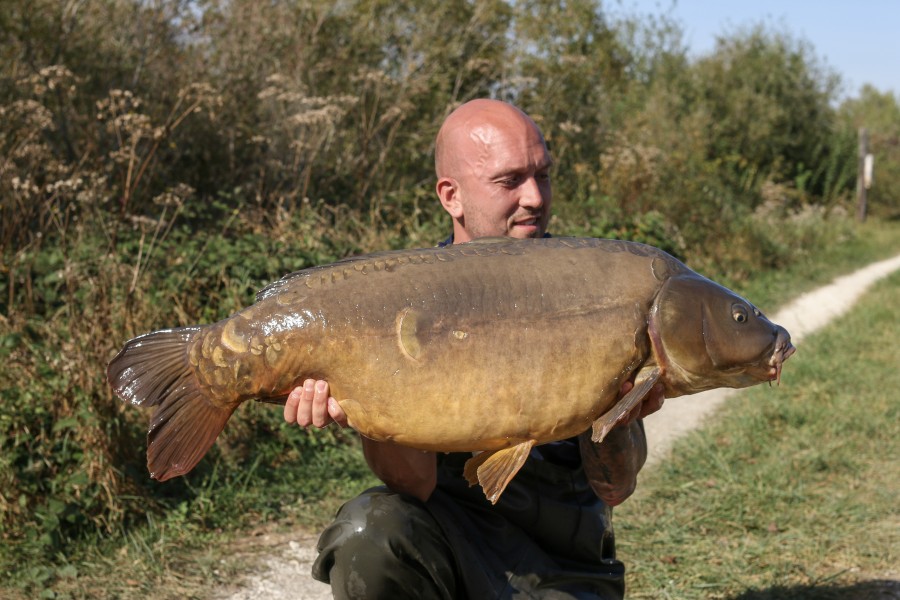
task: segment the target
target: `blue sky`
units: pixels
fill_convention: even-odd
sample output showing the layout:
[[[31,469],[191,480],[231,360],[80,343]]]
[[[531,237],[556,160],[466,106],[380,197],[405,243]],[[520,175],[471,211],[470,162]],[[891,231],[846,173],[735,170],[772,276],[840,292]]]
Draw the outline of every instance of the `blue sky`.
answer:
[[[683,28],[685,42],[692,54],[709,52],[714,48],[715,37],[743,26],[761,22],[779,31],[786,30],[795,38],[810,43],[816,56],[829,67],[840,74],[844,83],[843,96],[856,96],[863,84],[869,83],[879,90],[900,96],[900,0],[675,0],[606,0],[611,12],[670,14]]]

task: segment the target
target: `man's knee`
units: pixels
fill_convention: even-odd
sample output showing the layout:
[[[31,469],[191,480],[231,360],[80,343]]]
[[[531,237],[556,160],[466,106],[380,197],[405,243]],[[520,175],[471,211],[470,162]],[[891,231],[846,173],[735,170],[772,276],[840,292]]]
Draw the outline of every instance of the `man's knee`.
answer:
[[[350,501],[341,508],[332,524],[327,527],[320,537],[318,545],[319,555],[313,566],[313,577],[331,584],[336,598],[377,597],[454,597],[456,586],[455,563],[451,549],[439,525],[419,500],[392,493],[383,488],[375,488]]]

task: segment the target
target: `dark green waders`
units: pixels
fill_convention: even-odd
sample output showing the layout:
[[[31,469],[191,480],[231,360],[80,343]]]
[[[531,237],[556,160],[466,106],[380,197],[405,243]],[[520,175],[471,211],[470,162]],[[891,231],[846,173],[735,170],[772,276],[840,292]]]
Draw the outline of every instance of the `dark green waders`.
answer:
[[[479,486],[469,487],[461,473],[469,454],[439,455],[438,486],[427,503],[389,492],[385,487],[374,488],[345,504],[339,511],[334,522],[323,532],[318,543],[319,555],[313,567],[314,578],[331,584],[336,599],[495,599],[621,599],[624,594],[624,565],[616,560],[610,509],[592,493],[581,466],[568,467],[531,457],[494,506],[489,505]]]

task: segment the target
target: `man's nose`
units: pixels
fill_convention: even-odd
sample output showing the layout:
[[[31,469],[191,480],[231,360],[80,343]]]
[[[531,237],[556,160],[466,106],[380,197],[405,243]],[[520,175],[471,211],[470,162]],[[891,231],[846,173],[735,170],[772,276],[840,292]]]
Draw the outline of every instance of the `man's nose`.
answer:
[[[545,201],[541,185],[535,177],[529,177],[522,185],[520,189],[521,191],[519,202],[520,206],[530,208],[541,208]]]

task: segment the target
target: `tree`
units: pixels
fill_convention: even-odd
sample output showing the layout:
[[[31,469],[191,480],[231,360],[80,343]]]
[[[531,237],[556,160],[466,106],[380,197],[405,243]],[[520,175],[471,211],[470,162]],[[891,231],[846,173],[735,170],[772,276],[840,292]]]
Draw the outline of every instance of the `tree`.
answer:
[[[848,128],[855,132],[864,127],[868,130],[870,151],[874,156],[874,182],[868,196],[868,202],[871,213],[887,215],[896,214],[900,208],[900,102],[895,94],[888,92],[881,92],[870,85],[866,85],[862,89],[858,98],[852,98],[844,101],[840,108],[840,113]]]
[[[708,114],[710,123],[708,157],[721,162],[731,173],[733,184],[749,189],[767,179],[795,183],[809,173],[828,153],[835,126],[834,112],[832,108],[839,80],[828,68],[820,64],[807,43],[793,39],[788,33],[769,31],[759,25],[718,38],[714,52],[698,60],[694,67],[694,91],[698,109]],[[806,184],[811,193],[822,193],[823,177]]]

